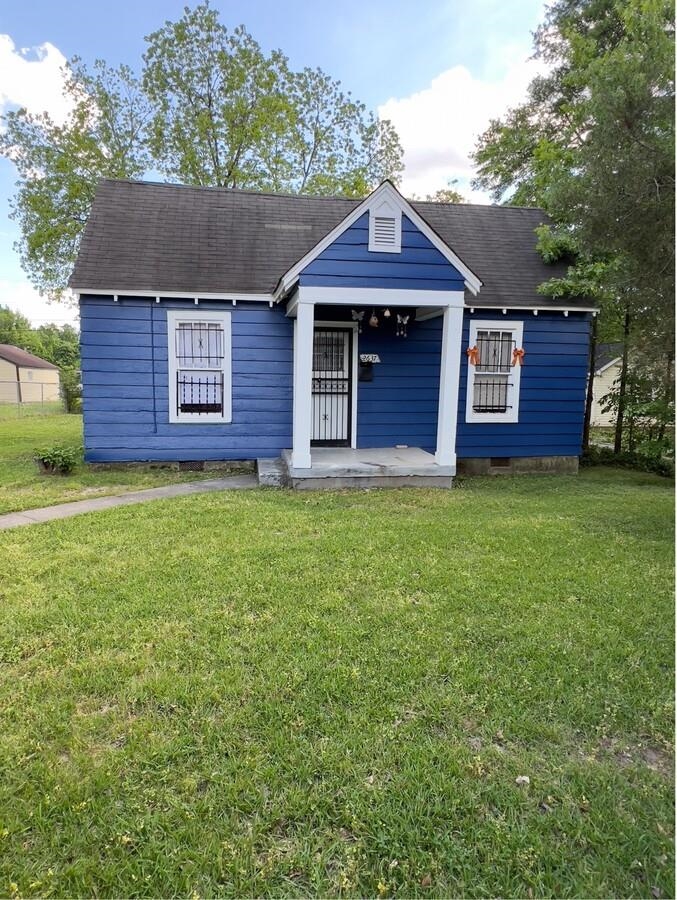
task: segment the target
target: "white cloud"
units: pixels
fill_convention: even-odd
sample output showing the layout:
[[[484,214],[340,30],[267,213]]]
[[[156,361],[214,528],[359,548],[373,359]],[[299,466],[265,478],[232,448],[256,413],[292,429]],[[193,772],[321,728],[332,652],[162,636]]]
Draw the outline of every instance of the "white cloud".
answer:
[[[48,300],[40,295],[28,281],[0,280],[0,305],[7,306],[27,317],[34,326],[51,323],[59,325],[69,324],[78,327],[78,308],[74,300],[58,302]]]
[[[64,124],[72,106],[71,102],[63,96],[64,79],[62,69],[67,60],[58,48],[48,42],[34,48],[17,48],[9,35],[0,33],[0,113],[12,108],[23,107],[35,114],[47,111],[57,124]]]
[[[486,129],[491,118],[499,117],[526,97],[527,86],[534,76],[543,71],[543,64],[528,58],[524,47],[502,47],[500,55],[504,63],[502,76],[491,80],[474,77],[466,67],[458,65],[443,72],[426,88],[407,97],[390,99],[378,109],[380,117],[390,119],[398,132],[404,151],[405,169],[402,184],[402,192],[408,196],[415,194],[421,196],[447,186],[450,180],[459,179],[461,193],[476,202],[489,202],[486,194],[470,191],[466,186],[475,173],[470,155],[480,134]]]

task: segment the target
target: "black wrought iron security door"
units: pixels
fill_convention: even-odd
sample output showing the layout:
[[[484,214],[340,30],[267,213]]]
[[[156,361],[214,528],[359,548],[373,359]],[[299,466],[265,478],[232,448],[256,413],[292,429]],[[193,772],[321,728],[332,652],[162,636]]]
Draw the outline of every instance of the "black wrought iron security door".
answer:
[[[312,441],[314,445],[337,446],[351,446],[352,395],[352,347],[353,335],[352,330],[332,328],[316,328],[314,334],[312,386]]]

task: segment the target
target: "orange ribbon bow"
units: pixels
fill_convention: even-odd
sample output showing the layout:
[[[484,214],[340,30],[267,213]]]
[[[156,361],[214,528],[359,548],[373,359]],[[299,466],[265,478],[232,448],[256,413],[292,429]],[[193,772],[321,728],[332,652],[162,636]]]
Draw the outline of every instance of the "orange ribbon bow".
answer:
[[[469,363],[475,366],[479,365],[480,361],[479,349],[476,345],[466,349],[466,353],[468,358]]]
[[[517,348],[513,349],[512,358],[512,366],[518,365],[521,366],[523,365],[523,359],[525,355],[524,349]]]

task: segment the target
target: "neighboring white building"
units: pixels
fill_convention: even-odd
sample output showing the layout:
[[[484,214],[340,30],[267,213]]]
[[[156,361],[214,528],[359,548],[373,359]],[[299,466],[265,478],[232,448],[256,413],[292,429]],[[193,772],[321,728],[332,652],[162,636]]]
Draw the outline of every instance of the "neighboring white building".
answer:
[[[595,427],[615,427],[615,412],[604,412],[602,399],[610,392],[620,376],[622,360],[622,343],[598,344],[595,354],[595,367],[593,385],[593,399],[591,415],[591,425]]]

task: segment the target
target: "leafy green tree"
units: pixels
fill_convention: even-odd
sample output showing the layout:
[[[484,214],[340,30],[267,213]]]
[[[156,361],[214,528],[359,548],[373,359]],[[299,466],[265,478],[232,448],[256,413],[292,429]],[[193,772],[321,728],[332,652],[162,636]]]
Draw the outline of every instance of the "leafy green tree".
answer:
[[[7,306],[0,306],[0,344],[7,344],[32,351],[33,342],[34,338],[30,321],[23,315],[13,310]]]
[[[608,394],[600,399],[605,412],[617,412],[619,402],[623,396],[626,427],[623,434],[622,448],[632,452],[636,450],[653,455],[665,455],[674,453],[674,434],[670,428],[674,421],[674,360],[663,354],[656,355],[655,347],[645,345],[634,349],[628,362],[625,388],[622,393],[620,384],[614,384]]]
[[[151,148],[158,168],[169,177],[196,184],[309,193],[361,196],[385,177],[399,179],[402,152],[395,132],[389,122],[380,122],[320,69],[291,70],[287,58],[278,50],[267,56],[242,25],[230,33],[219,19],[217,11],[205,3],[186,10],[180,21],[167,23],[147,38],[143,84],[154,111],[151,130]]]
[[[458,183],[458,179],[448,180],[448,187],[439,189],[432,193],[428,193],[422,198],[417,195],[412,195],[411,199],[415,201],[421,199],[428,202],[449,203],[461,204],[467,202],[463,195],[454,187]]]
[[[150,133],[150,144],[153,156],[163,174],[186,183],[230,187],[255,186],[266,177],[258,147],[265,143],[270,163],[270,150],[281,137],[288,105],[282,91],[282,77],[285,72],[285,58],[277,52],[267,59],[256,42],[242,26],[229,33],[220,21],[217,11],[203,3],[192,10],[186,8],[180,21],[169,22],[146,38],[148,46],[144,58],[143,86],[153,109]]]
[[[70,325],[58,326],[54,324],[47,324],[37,327],[33,332],[41,348],[40,356],[62,369],[69,368],[79,368],[80,363],[79,342],[79,333]]]
[[[76,57],[67,68],[65,91],[73,110],[66,124],[58,125],[46,114],[33,115],[22,109],[2,117],[0,153],[15,162],[19,174],[18,191],[12,202],[13,215],[22,229],[18,248],[24,270],[41,293],[62,299],[99,178],[139,178],[152,169],[169,178],[192,184],[363,197],[386,176],[397,182],[402,170],[402,149],[391,123],[377,119],[320,69],[293,72],[280,50],[266,55],[242,25],[229,33],[207,2],[185,12],[177,22],[168,22],[148,37],[141,81],[124,65],[115,70],[98,60],[90,73]]]
[[[87,218],[98,179],[102,177],[138,177],[145,169],[149,160],[141,139],[148,113],[146,103],[130,70],[124,66],[114,71],[99,60],[90,74],[76,58],[68,69],[65,93],[72,103],[72,111],[65,125],[56,124],[48,114],[30,114],[24,109],[7,113],[3,118],[4,132],[0,133],[0,152],[14,162],[19,174],[18,190],[12,202],[12,217],[19,222],[21,237],[17,247],[24,270],[39,291],[61,300],[77,253],[81,233]]]
[[[13,345],[35,354],[61,368],[79,368],[80,361],[79,348],[79,333],[70,325],[58,326],[54,324],[45,324],[34,328],[25,316],[5,306],[0,306],[0,343]]]
[[[550,237],[540,234],[540,246],[551,259],[560,249],[572,256],[568,278],[547,282],[542,292],[555,296],[589,295],[600,301],[603,317],[621,325],[618,335],[627,343],[659,332],[668,336],[665,344],[673,345],[674,331],[674,10],[665,0],[557,0],[549,8],[544,24],[536,32],[536,55],[549,64],[549,73],[532,81],[527,101],[492,123],[479,140],[475,157],[478,167],[476,186],[490,191],[497,201],[543,206],[555,221]],[[628,357],[625,353],[618,408],[616,445],[620,450]]]

